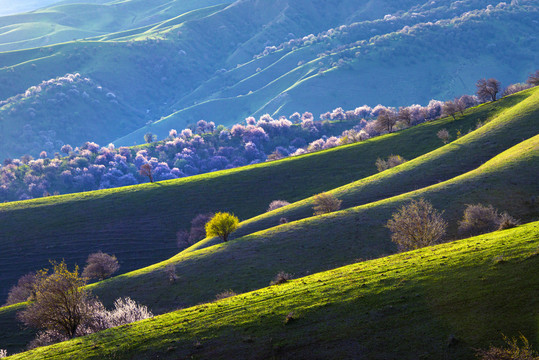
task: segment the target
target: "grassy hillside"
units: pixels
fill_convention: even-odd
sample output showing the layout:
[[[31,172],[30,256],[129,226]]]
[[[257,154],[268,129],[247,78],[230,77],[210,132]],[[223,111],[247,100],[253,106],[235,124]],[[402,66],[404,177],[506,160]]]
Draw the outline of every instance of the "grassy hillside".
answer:
[[[495,76],[505,84],[523,79],[536,68],[539,41],[532,36],[538,9],[530,3],[497,6],[490,10],[488,0],[450,2],[443,5],[415,0],[357,1],[239,1],[229,4],[213,0],[197,1],[162,0],[155,2],[129,0],[118,2],[92,2],[84,5],[69,3],[30,13],[0,18],[0,46],[17,46],[19,50],[0,52],[0,99],[11,102],[0,109],[0,157],[18,157],[28,152],[35,156],[44,149],[53,154],[63,142],[76,146],[86,141],[124,145],[141,144],[145,132],[151,131],[163,139],[171,128],[180,129],[201,119],[229,125],[242,121],[246,116],[266,113],[288,116],[295,111],[325,112],[339,106],[353,108],[364,104],[401,106],[425,102],[434,97],[444,100],[465,92],[472,93],[477,78]],[[78,72],[115,94],[118,105],[93,97],[90,103],[73,95],[50,111],[44,106],[50,98],[43,96],[25,96],[26,90],[42,81]],[[28,138],[21,135],[26,124],[32,126],[36,136]],[[48,141],[42,141],[40,132],[57,133]],[[106,132],[95,131],[94,123],[108,126]],[[71,41],[74,37],[86,40]]]
[[[182,1],[160,0],[151,2],[130,0],[121,2],[113,1],[66,3],[53,4],[49,7],[27,13],[23,13],[0,17],[0,51],[18,50],[61,43],[84,38],[103,36],[109,34],[156,24],[197,9],[227,3],[231,1],[214,0]]]
[[[454,142],[418,157],[399,166],[330,191],[334,196],[343,201],[342,208],[355,206],[383,199],[444,181],[474,169],[496,155],[525,139],[538,133],[537,119],[539,118],[539,87],[504,99],[492,107],[481,106],[465,116],[469,122],[475,120],[484,126],[456,140],[456,132],[451,134]],[[308,198],[269,213],[262,214],[243,222],[235,236],[240,236],[273,226],[283,217],[290,221],[312,216],[313,198]],[[438,126],[445,123],[448,127],[456,128],[465,133],[465,125],[459,120],[447,118],[435,124]],[[195,247],[205,246],[206,242],[200,242]],[[421,126],[429,127],[430,123]]]
[[[535,271],[539,265],[539,222],[513,229],[346,266],[231,298],[170,313],[145,321],[14,356],[13,359],[132,359],[173,359],[190,357],[199,358],[233,358],[246,355],[252,359],[275,358],[317,358],[331,359],[354,358],[377,359],[397,358],[402,359],[473,359],[473,349],[500,343],[502,333],[513,337],[522,332],[536,347],[539,343],[537,324],[539,300]]]
[[[537,205],[529,207],[527,203],[536,193],[537,188],[534,177],[539,169],[539,135],[504,152],[477,169],[447,181],[426,188],[383,200],[321,216],[317,216],[273,227],[227,242],[200,249],[189,249],[163,262],[95,284],[92,288],[101,298],[110,304],[119,294],[128,295],[149,306],[157,312],[170,311],[178,306],[193,305],[203,301],[209,301],[222,291],[229,289],[239,292],[250,291],[264,286],[281,270],[300,276],[311,274],[344,265],[359,259],[368,259],[381,257],[396,251],[385,225],[392,213],[412,199],[424,198],[432,202],[435,208],[445,211],[444,217],[449,223],[449,234],[446,240],[452,238],[466,204],[479,202],[493,205],[514,215],[524,221],[537,220],[539,216]],[[171,285],[165,271],[166,266],[173,264],[181,280]]]
[[[433,135],[442,127],[455,130],[465,124],[473,127],[477,119],[474,115],[491,113],[495,119],[479,130],[483,140],[491,136],[504,147],[514,140],[496,138],[496,130],[508,130],[499,124],[515,122],[525,129],[535,107],[518,106],[519,100],[528,105],[537,99],[530,92],[473,109],[470,114],[453,122],[445,119],[370,141],[295,158],[181,180],[99,192],[43,199],[3,205],[3,222],[9,224],[3,230],[2,276],[14,283],[16,278],[28,270],[44,267],[49,258],[61,258],[82,263],[88,253],[99,249],[116,254],[122,263],[124,272],[160,261],[174,253],[174,232],[199,212],[211,210],[234,210],[243,218],[262,212],[270,201],[277,198],[298,199],[336,186],[373,174],[375,157],[385,151],[387,156],[393,149],[410,151],[408,144],[415,140],[415,152],[442,143]],[[159,313],[213,299],[216,294],[227,289],[244,292],[265,286],[278,271],[283,270],[301,276],[347,264],[359,258],[376,258],[395,251],[384,225],[392,212],[412,198],[424,197],[446,211],[445,216],[451,223],[452,234],[466,204],[478,202],[489,203],[526,221],[539,218],[538,209],[529,202],[537,191],[536,180],[539,136],[535,136],[496,157],[479,168],[461,176],[417,191],[323,216],[313,217],[276,227],[270,222],[267,229],[224,244],[204,248],[212,243],[204,242],[164,262],[93,285],[94,291],[109,304],[115,297],[128,295],[146,304]],[[0,323],[15,348],[20,348],[28,339],[31,332],[12,331],[16,326],[13,308],[0,311]],[[173,263],[180,280],[171,285],[163,268]],[[465,139],[459,145],[474,147],[473,142]],[[260,183],[270,184],[268,178],[276,181],[260,191]],[[487,142],[480,142],[486,151],[492,151]],[[309,178],[309,187],[300,186],[305,178]],[[510,119],[504,117],[514,104]],[[40,218],[50,219],[45,228]],[[443,148],[452,149],[456,144],[449,144]],[[291,178],[281,178],[276,174],[285,174]],[[206,198],[199,197],[203,187]],[[37,219],[23,224],[23,219]]]
[[[4,224],[0,231],[4,251],[0,255],[0,270],[3,296],[7,295],[7,290],[23,274],[46,266],[49,259],[65,258],[68,263],[83,263],[89,253],[99,250],[118,255],[124,273],[171,257],[176,252],[175,235],[178,230],[187,230],[191,219],[198,214],[213,211],[232,211],[243,220],[263,213],[272,200],[285,199],[292,202],[301,200],[323,191],[328,191],[375,174],[375,158],[398,154],[408,159],[413,159],[444,145],[434,134],[445,127],[455,134],[457,129],[474,128],[478,119],[493,117],[522,100],[527,103],[535,101],[537,91],[532,91],[470,110],[469,114],[454,121],[443,119],[360,143],[289,159],[160,183],[39,199],[0,205],[0,215]],[[528,126],[534,120],[533,106],[515,111],[515,124],[521,124],[524,133],[516,132],[505,140],[496,137],[497,146],[492,147],[485,143],[495,131],[485,133],[485,138],[477,143],[485,146],[485,152],[492,156],[537,131]],[[467,162],[468,170],[489,157],[477,154],[478,162]],[[271,220],[263,226],[272,227],[277,224]],[[445,176],[453,176],[453,172],[447,172]],[[375,194],[371,201],[381,197]],[[349,207],[358,204],[351,201]]]
[[[0,8],[0,16],[4,16],[23,12],[30,11],[43,7],[47,6],[58,1],[55,0],[28,0],[23,2],[13,2],[2,4],[2,8]]]

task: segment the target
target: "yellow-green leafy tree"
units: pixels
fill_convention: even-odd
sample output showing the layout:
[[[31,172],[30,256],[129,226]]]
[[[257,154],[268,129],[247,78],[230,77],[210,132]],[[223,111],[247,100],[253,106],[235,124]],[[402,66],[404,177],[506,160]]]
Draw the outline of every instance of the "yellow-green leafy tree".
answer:
[[[232,214],[224,212],[218,212],[205,224],[206,236],[208,237],[219,236],[225,243],[228,239],[229,235],[237,229],[239,222],[238,218]]]

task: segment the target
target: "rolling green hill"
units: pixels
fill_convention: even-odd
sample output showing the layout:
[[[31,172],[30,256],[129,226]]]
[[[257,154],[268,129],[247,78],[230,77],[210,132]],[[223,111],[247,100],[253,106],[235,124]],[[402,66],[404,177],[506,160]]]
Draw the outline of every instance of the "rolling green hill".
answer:
[[[512,98],[508,98],[493,107],[479,107],[465,117],[472,125],[474,119],[484,125],[478,129],[452,142],[447,146],[442,147],[418,157],[395,168],[362,179],[331,191],[334,196],[343,201],[342,208],[364,204],[438,183],[474,169],[502,151],[537,133],[537,120],[539,116],[539,89],[531,89]],[[309,198],[272,212],[263,214],[245,221],[234,236],[241,236],[273,226],[283,217],[290,221],[312,216],[313,198]],[[455,120],[447,118],[434,126],[445,123],[448,129],[464,129],[466,125],[462,121],[463,119]],[[193,248],[205,246],[207,242],[201,242]],[[430,123],[421,126],[429,127]]]
[[[382,257],[395,251],[394,245],[389,241],[389,234],[384,225],[398,207],[414,198],[423,197],[432,202],[436,208],[445,211],[444,217],[450,222],[450,239],[455,232],[456,223],[461,217],[466,204],[479,202],[491,204],[525,221],[537,220],[539,214],[537,206],[530,202],[537,193],[535,175],[538,170],[539,134],[494,157],[476,169],[442,182],[414,191],[325,215],[312,217],[278,226],[266,222],[266,229],[228,242],[210,246],[214,242],[206,240],[163,262],[92,285],[92,290],[109,305],[117,296],[129,296],[149,306],[157,313],[212,300],[216,294],[228,289],[241,293],[265,286],[277,272],[282,270],[301,276],[315,273],[347,264],[360,258],[365,259]],[[522,105],[534,97],[530,97],[505,111],[500,111],[497,118],[476,131],[483,138],[504,142],[495,136],[495,128],[505,129],[497,122],[516,122],[534,118]],[[3,309],[0,320],[9,329],[14,326],[14,308]],[[28,333],[9,332],[15,347],[28,340]],[[179,277],[176,283],[170,285],[165,270],[167,266],[174,266]],[[459,146],[473,146],[475,132],[463,138]],[[298,159],[304,161],[310,157],[322,159],[322,155],[333,153],[329,151],[312,154]],[[417,127],[385,138],[394,142],[397,135],[403,137]],[[433,152],[432,158],[436,159],[442,149],[459,145],[458,141]],[[271,164],[288,164],[292,159],[259,165],[261,169]],[[117,245],[134,248],[134,244],[121,241]],[[446,120],[437,120],[438,128],[448,125]],[[63,248],[59,248],[46,249],[49,256]],[[119,258],[128,258],[131,254],[124,249]],[[476,112],[485,111],[490,104],[472,110]],[[140,258],[132,259],[138,267],[144,263]],[[155,253],[143,260],[150,261],[157,258]],[[413,133],[411,138],[419,138],[417,132]],[[342,149],[349,151],[355,146],[349,146]],[[473,112],[461,120],[472,118]],[[387,173],[399,172],[397,167]],[[487,152],[488,146],[479,141]],[[357,183],[349,189],[357,190]],[[370,191],[377,188],[375,181]],[[252,219],[241,225],[248,226]],[[249,206],[245,197],[243,205]],[[249,171],[252,175],[256,166]],[[106,203],[106,196],[100,199]],[[148,246],[155,250],[155,244]],[[51,206],[44,207],[50,212]],[[154,186],[153,194],[158,193]],[[448,159],[456,160],[446,154]]]
[[[0,213],[5,226],[0,230],[3,248],[1,266],[3,293],[24,273],[46,266],[49,259],[65,258],[69,262],[82,264],[89,253],[99,250],[116,254],[122,263],[122,271],[130,271],[165,259],[176,253],[175,235],[178,230],[188,229],[190,220],[198,214],[213,211],[233,211],[242,219],[248,219],[264,212],[270,202],[276,199],[299,201],[320,192],[330,190],[373,175],[376,171],[374,164],[377,157],[386,157],[393,153],[412,159],[441,147],[442,143],[435,135],[438,130],[448,127],[454,135],[457,129],[473,129],[478,120],[494,119],[480,129],[426,157],[426,165],[418,168],[425,173],[423,187],[473,169],[484,161],[537,132],[535,121],[539,91],[533,89],[496,102],[471,109],[468,114],[455,120],[442,119],[371,140],[304,156],[160,183],[4,204],[0,205]],[[343,189],[348,197],[343,197],[346,206],[354,206],[396,194],[394,189],[389,193],[384,182],[367,180]],[[289,216],[291,220],[310,215],[309,199],[307,205],[295,204],[291,209],[300,209],[299,214],[282,215],[282,210],[262,216],[270,220],[249,230],[259,219],[249,220],[239,235],[275,226],[281,216]],[[392,176],[401,172],[397,169],[373,176],[375,180],[381,177],[389,184],[394,183]],[[414,172],[416,165],[412,161],[399,168],[408,170],[414,180],[422,172]],[[478,153],[463,160],[458,157],[460,146]],[[446,158],[447,168],[432,172]],[[371,184],[368,191],[357,191],[367,184]],[[414,188],[402,187],[401,193]],[[366,196],[364,200],[357,200],[357,195]],[[427,171],[430,163],[431,173]],[[142,251],[149,248],[152,252]]]
[[[346,266],[230,298],[177,311],[137,323],[13,356],[13,359],[136,359],[219,358],[247,357],[251,359],[276,358],[313,358],[336,359],[349,358],[382,359],[392,358],[407,359],[429,358],[472,359],[474,349],[500,343],[501,335],[516,336],[522,332],[536,347],[539,342],[537,327],[538,305],[537,281],[534,275],[539,264],[538,249],[539,223],[532,223],[513,229]]]
[[[321,216],[316,216],[282,225],[276,225],[225,243],[220,243],[204,248],[186,250],[168,260],[91,286],[95,293],[109,304],[120,294],[126,294],[140,302],[147,304],[158,313],[175,309],[179,305],[191,305],[211,300],[216,294],[227,289],[243,292],[262,287],[281,270],[300,276],[315,273],[347,264],[359,258],[364,259],[378,258],[397,251],[385,226],[392,213],[412,199],[424,198],[433,203],[435,208],[445,211],[444,217],[449,223],[448,239],[455,238],[457,221],[461,219],[466,204],[473,203],[491,204],[527,222],[539,219],[538,205],[529,207],[527,203],[536,193],[537,189],[534,177],[539,169],[539,134],[495,157],[476,169],[447,181],[408,193]],[[170,286],[165,270],[172,263],[181,279],[176,284]]]
[[[179,230],[188,229],[190,220],[198,214],[213,211],[233,211],[243,220],[263,213],[271,201],[278,199],[298,201],[323,191],[328,191],[375,174],[375,158],[398,154],[409,160],[441,147],[442,143],[435,135],[438,130],[448,127],[454,135],[457,130],[474,128],[478,119],[495,118],[496,114],[522,102],[533,104],[538,92],[533,90],[470,110],[468,114],[455,121],[443,119],[371,140],[304,156],[176,180],[138,186],[10,203],[0,205],[0,214],[4,226],[0,228],[3,250],[0,254],[0,271],[3,298],[20,275],[47,266],[49,259],[65,258],[68,263],[82,264],[89,253],[99,250],[116,254],[122,265],[122,272],[134,270],[168,258],[177,251],[175,234]],[[516,137],[509,136],[503,141],[497,138],[498,145],[485,147],[485,160],[537,132],[533,126],[533,107],[514,112],[524,115],[507,124],[521,124],[521,129],[510,126]],[[468,171],[479,164],[480,160],[467,164]],[[485,145],[486,138],[478,143]],[[445,176],[454,176],[451,171]],[[275,226],[271,221],[268,226]]]

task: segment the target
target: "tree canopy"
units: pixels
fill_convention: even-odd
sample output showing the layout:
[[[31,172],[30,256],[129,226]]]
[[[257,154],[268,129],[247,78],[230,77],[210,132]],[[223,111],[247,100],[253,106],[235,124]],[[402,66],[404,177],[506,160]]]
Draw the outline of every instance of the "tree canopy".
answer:
[[[232,214],[224,212],[217,212],[210,221],[206,223],[205,227],[206,231],[206,236],[210,237],[219,236],[225,243],[228,239],[229,235],[237,229],[239,222],[238,218]]]

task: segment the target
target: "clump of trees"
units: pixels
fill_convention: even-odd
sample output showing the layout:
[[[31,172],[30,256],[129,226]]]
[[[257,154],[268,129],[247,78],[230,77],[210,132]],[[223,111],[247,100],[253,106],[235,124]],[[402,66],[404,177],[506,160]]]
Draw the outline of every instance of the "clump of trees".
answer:
[[[293,277],[292,275],[283,271],[280,271],[270,283],[270,285],[277,285],[282,284],[292,279]]]
[[[25,275],[20,278],[19,279],[16,285],[15,285],[9,290],[8,297],[6,301],[5,305],[10,305],[26,301],[34,296],[35,284],[38,278],[36,273],[32,272]]]
[[[144,136],[144,141],[147,143],[151,143],[157,140],[157,136],[150,132],[146,132]]]
[[[464,211],[463,217],[461,221],[459,221],[458,231],[461,236],[465,237],[478,235],[494,231],[510,228],[518,225],[519,221],[515,219],[505,212],[501,214],[491,205],[486,206],[481,204],[469,204]]]
[[[314,196],[313,202],[314,204],[313,208],[314,212],[314,215],[319,215],[328,213],[336,211],[340,209],[342,202],[342,200],[337,199],[333,194],[327,193],[321,193]]]
[[[390,155],[387,160],[382,160],[384,159],[379,158],[376,160],[375,165],[378,171],[381,172],[399,165],[407,161],[406,159],[399,155]]]
[[[382,109],[378,115],[376,122],[376,129],[380,132],[386,132],[391,133],[398,120],[398,114],[394,111],[390,109]]]
[[[115,255],[110,255],[99,251],[99,252],[90,254],[87,259],[85,268],[83,269],[82,276],[89,279],[95,279],[102,280],[107,278],[119,270],[119,264],[117,259]]]
[[[442,218],[443,212],[439,212],[433,208],[432,204],[422,198],[418,200],[413,200],[407,205],[402,206],[398,211],[392,214],[392,218],[387,222],[386,227],[390,229],[392,241],[397,244],[401,251],[405,251],[419,248],[439,243],[445,235],[447,227],[447,222]],[[466,237],[478,235],[498,230],[508,229],[519,225],[520,221],[512,217],[506,212],[500,214],[492,205],[485,206],[481,204],[475,204],[473,205],[467,205],[464,211],[463,219],[458,223],[458,232],[461,237]]]
[[[140,305],[129,298],[120,298],[115,301],[114,309],[110,311],[106,310],[102,303],[83,287],[86,283],[86,278],[79,276],[77,267],[71,272],[63,260],[61,263],[51,262],[53,268],[51,273],[47,268],[37,272],[31,303],[24,309],[17,313],[17,318],[27,326],[41,330],[30,345],[31,348],[69,339],[113,327],[144,319],[153,316],[146,306]]]
[[[266,210],[267,212],[272,211],[285,206],[289,205],[291,204],[287,201],[283,200],[273,200],[269,205],[267,210]]]
[[[380,105],[373,107],[365,105],[349,110],[338,108],[322,114],[320,120],[316,120],[311,112],[291,114],[288,119],[284,116],[275,119],[266,114],[257,119],[249,117],[242,123],[227,128],[202,120],[180,131],[172,129],[164,140],[155,143],[155,135],[147,133],[146,140],[151,142],[143,148],[115,147],[111,145],[104,147],[92,142],[87,142],[78,148],[67,144],[59,146],[62,154],[49,151],[42,152],[38,160],[26,155],[18,159],[6,159],[0,167],[0,201],[23,200],[56,194],[95,190],[139,184],[148,180],[152,182],[173,179],[262,162],[267,160],[299,155],[368,139],[375,136],[438,118],[447,112],[447,107],[452,108],[451,115],[481,102],[477,96],[464,95],[448,102],[432,100],[425,106],[413,105],[397,109]],[[492,100],[488,92],[498,85],[489,78],[482,86],[483,101]],[[27,130],[32,131],[30,125]]]
[[[519,83],[515,84],[512,84],[505,88],[502,94],[502,98],[503,97],[522,91],[532,87],[532,85],[527,83]]]
[[[224,242],[228,242],[229,235],[237,229],[239,222],[238,218],[232,214],[224,212],[218,212],[206,223],[205,228],[207,237],[212,237],[217,236],[221,238]]]
[[[504,347],[495,347],[491,345],[489,349],[480,349],[476,351],[477,358],[481,360],[539,360],[539,354],[533,350],[526,337],[521,334],[518,338],[510,338],[503,336],[506,346]]]
[[[401,251],[411,250],[439,243],[445,234],[447,227],[447,223],[442,217],[443,212],[441,213],[434,209],[431,203],[422,198],[418,200],[413,200],[407,205],[403,205],[397,212],[392,214],[392,218],[388,221],[386,226],[390,229],[392,241],[397,244]]]

